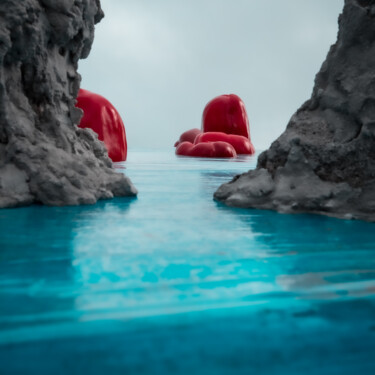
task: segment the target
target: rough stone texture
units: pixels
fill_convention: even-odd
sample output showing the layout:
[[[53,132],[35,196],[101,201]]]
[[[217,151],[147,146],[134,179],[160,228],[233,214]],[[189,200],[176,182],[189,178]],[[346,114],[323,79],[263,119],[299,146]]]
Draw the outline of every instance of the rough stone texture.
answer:
[[[99,0],[0,0],[0,207],[11,207],[36,203],[51,205],[73,205],[94,203],[99,199],[106,199],[115,196],[136,195],[136,190],[128,178],[114,170],[103,145],[91,130],[77,128],[82,112],[75,108],[75,100],[80,86],[80,77],[77,71],[78,59],[88,57],[94,36],[94,26],[103,16]]]
[[[259,155],[257,169],[237,177],[230,182],[221,186],[214,195],[215,199],[222,201],[232,206],[272,209],[288,213],[310,212],[343,218],[352,218],[375,221],[375,0],[346,0],[343,12],[339,18],[339,27],[338,40],[331,48],[325,61],[316,77],[312,96],[292,117],[285,132],[271,145],[270,149]]]

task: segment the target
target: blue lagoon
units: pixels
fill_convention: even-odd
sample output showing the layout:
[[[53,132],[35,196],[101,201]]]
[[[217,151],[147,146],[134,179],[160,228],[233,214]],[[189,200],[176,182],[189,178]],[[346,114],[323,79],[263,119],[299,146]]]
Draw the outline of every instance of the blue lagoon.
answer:
[[[283,215],[267,211],[230,208],[214,201],[212,197],[218,186],[237,175],[255,167],[256,156],[233,160],[210,160],[176,157],[172,151],[147,151],[130,150],[127,162],[116,165],[129,176],[139,191],[138,199],[116,199],[82,207],[32,207],[0,210],[0,374],[227,374],[375,374],[375,246],[374,225],[366,222],[340,220],[312,215]]]

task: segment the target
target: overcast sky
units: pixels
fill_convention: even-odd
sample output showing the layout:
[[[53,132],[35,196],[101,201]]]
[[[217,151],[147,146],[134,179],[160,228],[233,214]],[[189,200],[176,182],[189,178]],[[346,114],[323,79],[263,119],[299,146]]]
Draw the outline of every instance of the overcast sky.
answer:
[[[303,102],[310,97],[314,78],[327,54],[330,45],[335,42],[338,28],[337,19],[343,7],[343,0],[142,0],[100,0],[106,16],[96,27],[96,38],[89,58],[80,62],[79,71],[82,76],[82,87],[103,95],[115,105],[124,120],[129,148],[158,148],[171,147],[182,132],[201,125],[201,117],[205,104],[215,96],[232,93],[239,95],[245,103],[250,121],[251,136],[256,149],[265,149],[281,134],[291,116]]]

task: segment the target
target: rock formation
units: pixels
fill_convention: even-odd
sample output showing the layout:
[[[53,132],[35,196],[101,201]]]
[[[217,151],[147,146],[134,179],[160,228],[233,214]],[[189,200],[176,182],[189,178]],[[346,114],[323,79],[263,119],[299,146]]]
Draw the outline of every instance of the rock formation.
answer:
[[[114,170],[103,145],[93,131],[77,127],[83,112],[75,107],[75,100],[80,86],[80,77],[77,71],[78,59],[88,57],[94,36],[94,24],[100,21],[103,16],[99,0],[1,0],[0,5],[0,207],[11,207],[36,203],[51,205],[65,205],[92,204],[98,200],[119,196],[136,195],[136,190],[128,178]]]
[[[375,0],[345,0],[344,10],[339,19],[338,41],[331,48],[325,61],[316,77],[312,96],[292,117],[285,132],[271,145],[270,149],[260,154],[256,170],[235,177],[231,182],[221,186],[214,195],[215,199],[232,206],[251,208],[272,209],[288,213],[310,212],[343,218],[351,218],[375,221]]]

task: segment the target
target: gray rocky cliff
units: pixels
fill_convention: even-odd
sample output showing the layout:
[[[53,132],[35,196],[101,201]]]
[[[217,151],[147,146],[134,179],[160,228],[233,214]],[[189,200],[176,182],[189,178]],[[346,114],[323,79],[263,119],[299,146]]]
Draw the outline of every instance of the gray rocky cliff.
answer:
[[[94,26],[103,16],[99,0],[0,0],[0,207],[11,207],[38,203],[50,205],[73,205],[94,203],[99,199],[106,199],[116,196],[131,196],[136,194],[136,190],[128,178],[114,170],[103,145],[91,130],[76,128],[83,112],[75,108],[75,99],[79,90],[80,78],[77,69],[78,59],[88,57],[94,37]]]
[[[231,206],[266,209],[271,209],[286,213],[310,212],[343,218],[351,218],[375,221],[375,0],[346,0],[343,12],[339,18],[339,27],[338,40],[331,48],[325,61],[316,77],[312,96],[292,117],[285,132],[272,144],[270,148],[259,156],[256,170],[235,177],[231,182],[221,186],[215,193],[214,198]]]

